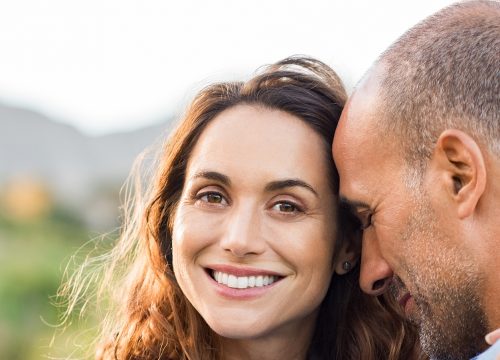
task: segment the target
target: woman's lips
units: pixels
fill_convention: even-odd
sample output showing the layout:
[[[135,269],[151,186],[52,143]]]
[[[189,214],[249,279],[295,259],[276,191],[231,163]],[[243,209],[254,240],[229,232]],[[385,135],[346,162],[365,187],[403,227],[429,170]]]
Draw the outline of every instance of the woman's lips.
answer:
[[[236,267],[225,265],[217,265],[205,268],[207,274],[212,282],[215,286],[218,293],[223,296],[234,299],[248,299],[263,295],[281,281],[285,277],[275,272],[262,269]]]

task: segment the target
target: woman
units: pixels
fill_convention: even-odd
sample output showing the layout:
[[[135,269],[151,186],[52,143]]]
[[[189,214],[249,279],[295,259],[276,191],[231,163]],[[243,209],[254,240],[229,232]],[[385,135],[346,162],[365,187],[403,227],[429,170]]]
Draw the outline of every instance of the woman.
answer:
[[[357,286],[358,272],[355,266],[358,248],[351,219],[337,208],[338,179],[331,155],[331,146],[336,125],[346,98],[346,93],[337,75],[323,63],[309,58],[296,57],[283,60],[269,67],[247,82],[214,84],[201,91],[192,103],[179,126],[171,135],[162,153],[152,186],[146,197],[142,197],[139,190],[120,240],[109,256],[110,265],[102,283],[102,289],[114,291],[115,305],[104,327],[102,341],[98,348],[98,359],[407,359],[416,357],[414,330],[402,321],[390,302],[362,295]]]

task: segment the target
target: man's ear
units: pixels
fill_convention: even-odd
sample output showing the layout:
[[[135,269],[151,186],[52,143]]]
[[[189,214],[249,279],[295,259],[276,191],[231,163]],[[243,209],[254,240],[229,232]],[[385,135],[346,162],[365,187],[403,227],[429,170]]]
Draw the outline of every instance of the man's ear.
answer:
[[[457,216],[462,219],[472,215],[486,187],[486,173],[485,160],[479,146],[472,137],[462,131],[454,129],[449,129],[442,132],[436,144],[434,152],[433,161],[436,168],[444,174],[445,185],[448,192],[457,206]]]
[[[346,244],[346,245],[341,248],[339,254],[337,258],[337,262],[334,269],[337,274],[342,275],[346,274],[354,268],[359,260],[359,253]]]

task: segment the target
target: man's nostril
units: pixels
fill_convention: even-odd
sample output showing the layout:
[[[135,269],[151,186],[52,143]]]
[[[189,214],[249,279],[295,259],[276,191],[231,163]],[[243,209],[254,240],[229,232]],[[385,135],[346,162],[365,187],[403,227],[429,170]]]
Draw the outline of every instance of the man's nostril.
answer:
[[[383,279],[375,281],[372,287],[372,290],[375,291],[380,289],[384,286],[386,279]]]

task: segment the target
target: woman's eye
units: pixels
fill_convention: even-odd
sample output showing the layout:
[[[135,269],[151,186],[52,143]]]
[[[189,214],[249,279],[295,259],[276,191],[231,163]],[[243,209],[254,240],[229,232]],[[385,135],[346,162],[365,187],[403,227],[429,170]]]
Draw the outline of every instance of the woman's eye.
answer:
[[[295,204],[287,202],[279,202],[274,205],[273,208],[274,209],[280,212],[285,213],[293,213],[301,211]]]
[[[227,201],[225,199],[221,194],[213,192],[209,192],[211,193],[205,193],[200,195],[199,198],[200,200],[210,204],[219,204],[226,205]]]

